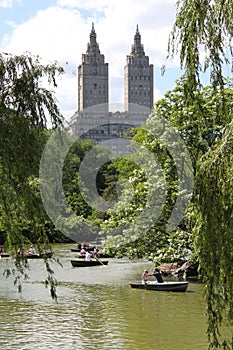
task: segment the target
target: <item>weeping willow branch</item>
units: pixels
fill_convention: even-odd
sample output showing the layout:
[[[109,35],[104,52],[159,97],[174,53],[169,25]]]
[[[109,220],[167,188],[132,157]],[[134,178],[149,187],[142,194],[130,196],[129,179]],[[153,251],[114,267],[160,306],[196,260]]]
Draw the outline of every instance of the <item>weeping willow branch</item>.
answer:
[[[205,293],[207,305],[208,323],[208,332],[210,343],[210,348],[216,348],[221,346],[225,349],[232,349],[232,345],[225,340],[221,343],[220,329],[224,321],[229,325],[233,326],[233,224],[233,194],[232,190],[233,186],[233,123],[231,123],[227,129],[221,144],[203,159],[198,172],[196,185],[197,199],[198,197],[197,208],[199,216],[196,226],[196,242],[202,274],[204,275],[206,286]]]

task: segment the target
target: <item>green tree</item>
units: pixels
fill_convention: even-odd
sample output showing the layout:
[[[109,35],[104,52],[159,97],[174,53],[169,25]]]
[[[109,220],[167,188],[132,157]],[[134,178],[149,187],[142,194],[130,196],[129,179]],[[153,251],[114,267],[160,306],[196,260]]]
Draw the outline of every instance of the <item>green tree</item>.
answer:
[[[154,113],[162,116],[167,119],[178,129],[181,136],[189,150],[194,168],[196,171],[197,163],[201,156],[211,149],[221,138],[225,128],[229,124],[232,119],[232,103],[233,91],[231,81],[226,81],[226,83],[222,89],[216,87],[212,85],[205,86],[198,91],[193,91],[193,96],[187,103],[185,90],[187,83],[187,79],[181,78],[174,89],[165,93],[164,97],[157,101],[154,107]],[[217,108],[224,104],[224,109],[219,109]]]
[[[79,187],[79,168],[82,161],[86,153],[87,153],[93,148],[93,144],[89,139],[84,142],[77,140],[74,144],[70,149],[66,157],[63,170],[63,186],[65,195],[68,203],[74,212],[78,216],[82,216],[86,219],[92,213],[92,209],[84,200],[80,192]]]
[[[25,238],[23,234],[23,229],[28,228],[32,229],[35,236],[29,238],[33,239],[44,235],[44,224],[45,216],[41,201],[39,197],[38,175],[40,158],[47,136],[45,128],[49,120],[53,128],[61,127],[63,119],[55,100],[53,91],[44,87],[46,83],[51,88],[57,87],[56,80],[56,76],[64,70],[55,63],[47,65],[41,65],[39,58],[28,54],[20,56],[16,56],[2,53],[0,56],[0,147],[1,151],[0,158],[0,215],[1,229],[7,233],[7,243],[16,249],[23,246],[25,242]],[[16,263],[19,272],[22,271],[21,264],[18,260]],[[51,292],[54,292],[53,286],[51,283]],[[51,275],[47,278],[51,281]]]
[[[196,186],[197,200],[197,210],[199,217],[196,227],[196,243],[202,270],[205,276],[208,320],[208,334],[211,348],[233,349],[233,344],[225,341],[221,343],[219,335],[219,328],[222,324],[224,313],[228,314],[229,322],[233,321],[232,306],[233,295],[232,280],[232,253],[233,249],[232,232],[232,188],[229,188],[232,184],[232,125],[225,130],[225,134],[220,145],[209,153],[201,162],[197,170]],[[204,1],[182,0],[177,3],[177,10],[176,19],[169,43],[169,56],[173,57],[178,52],[180,56],[180,61],[186,80],[185,90],[187,103],[192,99],[195,92],[201,88],[201,76],[203,72],[209,73],[210,82],[217,88],[224,89],[224,64],[232,70],[232,61],[233,9],[233,1],[209,0]],[[217,114],[225,113],[225,103],[223,99],[221,104],[216,108]]]
[[[159,139],[155,138],[153,130],[153,117],[150,122],[146,123],[146,128],[138,130],[132,141],[137,144],[136,153],[130,154],[121,159],[114,162],[110,167],[115,167],[119,182],[122,188],[119,198],[114,207],[107,212],[108,218],[101,226],[103,235],[106,233],[108,237],[109,245],[113,245],[118,248],[119,254],[127,254],[132,258],[136,257],[139,258],[146,257],[152,260],[158,260],[159,254],[161,261],[165,254],[161,254],[161,249],[169,245],[169,235],[166,231],[166,226],[174,204],[178,190],[177,183],[177,176],[175,164],[165,145],[161,143]],[[157,162],[160,164],[161,168],[157,166]]]
[[[178,260],[184,257],[188,249],[192,250],[196,259],[193,245],[192,232],[193,223],[192,216],[194,201],[193,197],[185,217],[170,234],[166,234],[166,225],[173,209],[179,192],[176,165],[175,161],[169,152],[168,147],[155,137],[157,125],[157,114],[165,120],[169,120],[171,126],[175,127],[184,140],[192,159],[193,166],[195,171],[202,156],[220,142],[222,135],[232,116],[232,93],[231,84],[222,91],[211,86],[207,86],[198,92],[194,93],[189,105],[185,102],[184,79],[181,79],[173,90],[166,93],[164,97],[155,104],[154,110],[145,125],[145,129],[139,129],[133,139],[151,152],[158,161],[163,170],[165,176],[166,196],[163,209],[159,218],[148,232],[126,246],[122,248],[122,241],[119,236],[116,244],[119,245],[120,251],[136,257],[146,257],[155,261],[169,261]],[[139,166],[122,158],[110,166],[117,169],[118,177],[122,181],[123,189],[120,200],[113,209],[108,211],[108,220],[101,226],[109,234],[122,224],[125,236],[127,232],[125,227],[126,223],[132,228],[130,232],[139,231],[135,219],[145,208],[150,186],[155,188],[162,180],[154,177],[156,164],[154,161],[147,167],[151,167],[151,182],[146,175],[146,172],[141,170]],[[223,99],[225,100],[225,114],[216,115],[216,106],[221,104]],[[131,194],[131,201],[126,201]],[[200,116],[199,110],[203,110]]]
[[[188,97],[188,95],[192,97],[192,93],[200,88],[201,84],[201,75],[203,72],[209,74],[210,83],[215,87],[224,87],[224,64],[232,65],[232,46],[231,44],[233,32],[233,25],[232,21],[233,9],[233,4],[232,0],[223,1],[219,0],[207,0],[203,1],[199,0],[194,1],[190,0],[181,0],[177,2],[177,10],[175,23],[169,39],[168,56],[171,58],[179,54],[181,67],[184,71],[185,78],[187,78],[187,83],[184,87]]]
[[[205,293],[206,297],[208,317],[209,321],[208,328],[208,333],[210,341],[210,347],[215,348],[222,347],[225,349],[232,349],[233,344],[229,342],[227,347],[227,340],[221,341],[221,324],[233,326],[233,272],[232,265],[233,259],[232,255],[233,249],[233,221],[232,217],[233,207],[233,198],[232,194],[233,176],[232,156],[233,152],[233,124],[231,122],[226,131],[220,144],[214,149],[203,157],[198,171],[196,183],[196,212],[197,210],[195,230],[196,246],[203,276],[206,284]]]

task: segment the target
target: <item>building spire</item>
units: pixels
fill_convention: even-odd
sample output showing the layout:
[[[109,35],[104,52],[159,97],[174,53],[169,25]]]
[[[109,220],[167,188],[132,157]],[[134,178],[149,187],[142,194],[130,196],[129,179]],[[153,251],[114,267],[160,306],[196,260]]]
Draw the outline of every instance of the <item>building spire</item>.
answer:
[[[94,22],[92,22],[92,28],[90,34],[90,41],[87,46],[87,51],[86,53],[92,53],[99,54],[100,53],[99,46],[96,40],[97,35],[96,34],[94,27]]]
[[[137,24],[136,28],[136,32],[134,36],[134,44],[132,45],[131,54],[132,55],[143,56],[145,55],[143,45],[141,43],[141,36],[139,31],[138,24]]]

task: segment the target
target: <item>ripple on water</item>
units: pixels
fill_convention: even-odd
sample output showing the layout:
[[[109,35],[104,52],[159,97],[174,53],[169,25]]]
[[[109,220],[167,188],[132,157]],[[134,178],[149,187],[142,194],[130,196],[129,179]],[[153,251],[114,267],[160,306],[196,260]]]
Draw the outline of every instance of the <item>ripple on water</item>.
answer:
[[[153,350],[194,350],[198,349],[202,350],[207,349],[205,308],[201,295],[201,287],[192,285],[188,288],[195,293],[163,293],[129,289],[128,281],[138,279],[142,270],[150,265],[146,262],[131,263],[127,260],[112,259],[108,266],[84,269],[72,268],[69,258],[65,258],[64,250],[61,259],[64,267],[58,267],[52,263],[58,283],[57,291],[58,295],[58,304],[50,298],[49,293],[43,286],[44,275],[41,262],[35,261],[30,262],[30,280],[23,285],[23,295],[19,296],[12,285],[12,280],[2,284],[0,290],[0,349],[13,350],[36,350],[59,349],[63,350],[96,349],[106,350],[110,349],[121,350]]]

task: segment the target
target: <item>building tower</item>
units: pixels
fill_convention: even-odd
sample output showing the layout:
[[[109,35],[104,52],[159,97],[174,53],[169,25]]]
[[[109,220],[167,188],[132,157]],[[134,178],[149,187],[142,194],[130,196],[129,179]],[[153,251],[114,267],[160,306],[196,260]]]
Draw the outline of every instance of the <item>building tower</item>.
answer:
[[[131,113],[135,113],[131,104],[135,104],[139,105],[144,106],[151,110],[153,103],[153,65],[149,63],[149,57],[145,55],[144,49],[141,43],[141,37],[137,24],[136,32],[134,38],[134,43],[132,47],[130,55],[127,55],[127,60],[126,65],[124,69],[124,101],[126,110]]]
[[[100,53],[99,45],[96,41],[96,35],[93,22],[92,25],[92,29],[90,35],[90,41],[87,46],[86,54],[82,54],[82,62],[78,69],[78,111],[83,112],[86,108],[100,104],[104,104],[99,111],[104,114],[108,112],[108,63],[105,63],[104,55]]]

